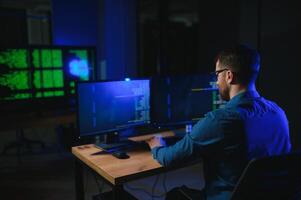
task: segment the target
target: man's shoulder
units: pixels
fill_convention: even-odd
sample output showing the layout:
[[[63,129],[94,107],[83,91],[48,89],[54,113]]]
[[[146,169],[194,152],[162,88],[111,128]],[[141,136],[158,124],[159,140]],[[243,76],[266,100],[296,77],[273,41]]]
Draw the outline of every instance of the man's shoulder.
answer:
[[[267,99],[263,97],[261,97],[260,100],[261,103],[266,107],[271,110],[284,112],[284,110],[274,101]]]
[[[237,110],[240,114],[242,118],[256,116],[261,116],[268,113],[276,113],[281,115],[285,115],[285,113],[283,109],[275,102],[271,100],[266,99],[263,97],[259,97],[248,101],[242,102],[237,106]]]

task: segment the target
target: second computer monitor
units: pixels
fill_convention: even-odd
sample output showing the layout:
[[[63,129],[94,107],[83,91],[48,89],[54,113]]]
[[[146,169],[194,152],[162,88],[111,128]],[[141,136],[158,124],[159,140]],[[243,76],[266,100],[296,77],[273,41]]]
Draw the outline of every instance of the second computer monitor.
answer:
[[[205,114],[219,107],[218,102],[218,91],[216,87],[215,77],[210,74],[197,74],[193,75],[170,76],[164,77],[154,77],[152,80],[152,96],[152,122],[158,126],[169,126],[194,123],[203,118]]]

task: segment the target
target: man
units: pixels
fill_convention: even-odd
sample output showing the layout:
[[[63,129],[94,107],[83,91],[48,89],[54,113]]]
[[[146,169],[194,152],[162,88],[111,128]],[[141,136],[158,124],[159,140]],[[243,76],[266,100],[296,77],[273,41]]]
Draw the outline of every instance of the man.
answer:
[[[221,98],[229,102],[224,107],[210,112],[194,126],[190,134],[186,134],[180,141],[173,145],[166,147],[162,138],[158,137],[153,138],[147,142],[151,149],[153,156],[158,162],[164,166],[169,166],[183,161],[187,159],[194,159],[200,157],[204,158],[204,164],[210,164],[209,170],[205,172],[207,184],[207,190],[216,194],[220,188],[225,188],[235,185],[241,173],[248,161],[255,158],[283,154],[290,152],[291,148],[287,118],[283,110],[273,102],[261,97],[256,90],[255,83],[260,67],[260,57],[257,51],[241,44],[240,46],[234,48],[222,51],[218,54],[216,60],[215,73],[217,77],[217,84]]]

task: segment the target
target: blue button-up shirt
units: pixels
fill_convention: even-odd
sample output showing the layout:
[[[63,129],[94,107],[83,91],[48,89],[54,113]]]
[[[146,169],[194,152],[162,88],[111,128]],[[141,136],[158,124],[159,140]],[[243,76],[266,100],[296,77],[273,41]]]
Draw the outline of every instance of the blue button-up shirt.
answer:
[[[168,166],[193,158],[205,157],[215,164],[216,176],[234,184],[245,166],[250,159],[261,157],[288,153],[291,149],[291,145],[290,141],[288,123],[285,113],[282,109],[273,102],[260,97],[256,91],[246,91],[238,94],[234,97],[222,108],[213,111],[206,114],[204,118],[194,125],[191,133],[185,135],[182,139],[172,146],[162,147],[156,147],[152,149],[153,156],[158,162],[164,166]]]

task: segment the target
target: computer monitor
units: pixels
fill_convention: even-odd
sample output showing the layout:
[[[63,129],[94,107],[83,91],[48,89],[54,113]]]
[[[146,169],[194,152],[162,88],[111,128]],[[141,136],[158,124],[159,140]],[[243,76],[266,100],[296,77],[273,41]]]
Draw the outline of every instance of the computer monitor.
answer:
[[[219,107],[220,102],[218,101],[219,97],[214,75],[208,74],[196,74],[192,75],[171,76],[165,77],[154,77],[152,81],[152,92],[156,94],[152,96],[152,118],[155,125],[160,127],[169,126],[173,127],[174,126],[186,124],[192,124],[203,118],[206,113]]]
[[[141,80],[106,81],[90,82],[78,82],[76,87],[77,89],[77,115],[78,121],[79,137],[87,136],[106,135],[106,136],[113,135],[114,132],[123,130],[150,123],[150,80],[146,79]],[[110,141],[105,141],[103,142],[107,143]]]

